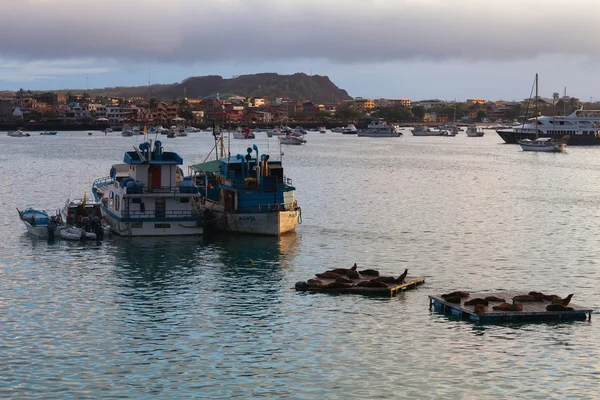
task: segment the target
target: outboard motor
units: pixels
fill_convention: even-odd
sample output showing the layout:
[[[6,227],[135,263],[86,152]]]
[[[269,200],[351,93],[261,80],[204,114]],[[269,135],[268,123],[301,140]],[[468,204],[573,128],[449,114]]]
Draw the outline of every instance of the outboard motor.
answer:
[[[57,225],[55,221],[51,219],[48,224],[47,226],[48,238],[50,239],[54,239]]]
[[[99,240],[103,240],[103,231],[101,222],[99,218],[98,217],[94,217],[92,221],[93,231],[96,235],[96,239]]]
[[[91,230],[91,222],[89,217],[83,217],[81,222],[83,230],[87,232],[90,232]]]

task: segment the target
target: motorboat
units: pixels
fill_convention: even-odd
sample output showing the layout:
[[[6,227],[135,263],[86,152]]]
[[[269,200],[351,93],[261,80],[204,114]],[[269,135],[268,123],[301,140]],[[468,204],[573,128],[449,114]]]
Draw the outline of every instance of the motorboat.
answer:
[[[566,151],[567,143],[569,136],[563,138],[559,141],[557,141],[552,138],[546,137],[542,138],[538,138],[534,140],[526,139],[519,141],[519,145],[520,145],[523,151],[548,152],[562,152]]]
[[[25,210],[21,211],[17,208],[20,220],[23,222],[27,230],[27,232],[37,237],[48,238],[54,238],[60,231],[66,227],[61,215],[60,211],[56,211],[54,215],[49,215],[46,211],[30,208],[26,208]]]
[[[469,125],[466,130],[466,135],[469,137],[483,137],[485,133],[483,129],[481,128],[477,128],[477,126],[475,125]]]
[[[7,134],[8,136],[13,137],[28,137],[31,135],[28,133],[26,133],[21,130],[17,130],[13,131],[9,131]]]
[[[243,126],[245,127],[239,127],[235,130],[233,131],[233,135],[234,139],[255,139],[255,134],[251,131],[249,127]]]
[[[357,128],[352,124],[350,124],[343,128],[342,133],[345,134],[357,134],[358,132]]]
[[[203,231],[203,225],[201,205],[201,196],[191,177],[185,177],[180,167],[184,161],[177,153],[164,151],[161,141],[149,141],[134,147],[134,151],[126,151],[123,159],[124,163],[112,165],[108,176],[96,179],[91,186],[95,201],[99,202],[102,215],[109,223],[112,232],[122,236],[155,236],[200,235]]]
[[[359,130],[357,133],[359,137],[398,137],[402,134],[399,129],[395,127],[390,125],[386,122],[382,120],[376,120],[371,122],[368,126],[366,130]]]
[[[59,234],[62,239],[69,240],[97,240],[97,235],[93,232],[88,232],[81,228],[73,227],[68,227],[61,230]]]
[[[198,128],[191,126],[187,126],[184,131],[187,133],[197,133],[202,131]]]
[[[57,131],[44,131],[40,132],[40,135],[56,135],[57,133]]]
[[[307,142],[303,137],[290,134],[287,135],[278,137],[281,144],[292,145],[301,145],[306,143]]]
[[[121,133],[122,136],[126,137],[130,137],[134,135],[134,131],[133,130],[130,126],[126,125],[124,126],[123,127]]]
[[[223,157],[217,160],[194,165],[190,167],[196,174],[195,181],[203,198],[202,205],[206,220],[216,229],[228,232],[260,235],[277,236],[294,231],[301,218],[301,210],[294,196],[295,188],[292,184],[292,180],[286,177],[281,160],[272,160],[268,154],[259,155],[258,147],[254,144],[246,153]]]
[[[318,129],[319,132],[323,134],[325,134],[327,130],[325,126],[320,126]]]
[[[450,131],[442,129],[438,129],[436,130],[432,129],[425,125],[417,125],[411,130],[412,136],[433,136],[452,137],[456,136],[458,132],[458,129]]]

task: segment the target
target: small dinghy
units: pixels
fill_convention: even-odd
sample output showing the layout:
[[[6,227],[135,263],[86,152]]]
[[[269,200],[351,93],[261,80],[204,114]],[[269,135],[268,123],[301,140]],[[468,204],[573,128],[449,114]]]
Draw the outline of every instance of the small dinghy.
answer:
[[[70,227],[60,231],[60,235],[63,239],[70,240],[95,240],[97,237],[95,233],[91,232],[87,232],[80,228]]]

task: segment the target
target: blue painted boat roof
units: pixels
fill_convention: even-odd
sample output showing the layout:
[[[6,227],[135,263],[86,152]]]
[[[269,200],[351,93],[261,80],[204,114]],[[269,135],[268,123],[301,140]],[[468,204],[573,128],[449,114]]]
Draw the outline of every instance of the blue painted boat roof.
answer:
[[[163,152],[162,156],[162,160],[151,159],[150,161],[142,161],[139,156],[134,150],[130,152],[126,152],[124,158],[124,162],[131,165],[139,165],[143,164],[156,165],[183,165],[183,160],[177,153],[173,152]]]

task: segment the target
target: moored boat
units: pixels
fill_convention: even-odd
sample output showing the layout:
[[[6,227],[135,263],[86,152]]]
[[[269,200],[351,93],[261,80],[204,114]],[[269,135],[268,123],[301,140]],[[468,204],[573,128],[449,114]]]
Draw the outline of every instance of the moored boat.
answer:
[[[271,160],[268,154],[259,155],[258,147],[247,148],[247,154],[221,158],[215,161],[194,165],[189,168],[196,173],[195,180],[203,197],[202,201],[205,217],[214,228],[229,232],[276,236],[294,231],[301,218],[301,210],[294,197],[295,189],[291,180],[285,176],[281,160]],[[255,155],[251,154],[254,149]]]
[[[37,237],[48,238],[53,238],[63,229],[66,227],[59,210],[53,215],[49,215],[46,211],[30,208],[28,208],[22,211],[18,210],[19,217],[24,224],[28,232],[29,233]]]
[[[398,137],[402,134],[399,129],[395,127],[390,125],[382,120],[376,120],[371,122],[368,126],[366,130],[359,130],[356,134],[360,137]]]
[[[411,130],[412,136],[435,136],[452,137],[457,136],[458,130],[449,131],[447,130],[436,130],[432,129],[425,125],[417,125]]]
[[[125,152],[123,164],[115,164],[111,167],[109,176],[97,179],[92,186],[93,197],[101,203],[102,215],[108,220],[112,232],[124,236],[157,236],[180,235],[199,235],[203,232],[200,203],[201,197],[191,178],[183,177],[183,172],[179,166],[183,164],[183,160],[177,153],[164,151],[160,141],[149,141],[139,145],[134,151]]]
[[[342,133],[345,134],[357,134],[358,132],[357,128],[352,124],[350,124],[343,128]]]
[[[483,129],[481,128],[477,128],[477,126],[475,125],[469,125],[466,130],[466,135],[469,137],[483,137],[485,133]]]
[[[538,138],[534,140],[526,139],[519,141],[519,145],[520,145],[523,151],[548,152],[564,152],[567,146],[568,136],[565,136],[558,142],[552,138]]]
[[[291,134],[287,134],[289,135],[279,137],[279,140],[281,144],[292,145],[301,145],[306,143],[307,141],[302,137]]]
[[[245,127],[239,127],[235,130],[233,131],[233,135],[234,139],[255,139],[255,134],[251,131],[249,127],[243,126]]]
[[[81,228],[71,227],[60,230],[60,237],[67,240],[97,240],[97,235],[93,232],[88,232]]]
[[[40,135],[56,135],[57,133],[57,131],[44,131],[40,132]]]
[[[11,137],[28,137],[31,135],[28,133],[26,133],[19,129],[20,130],[10,131],[6,134]]]

